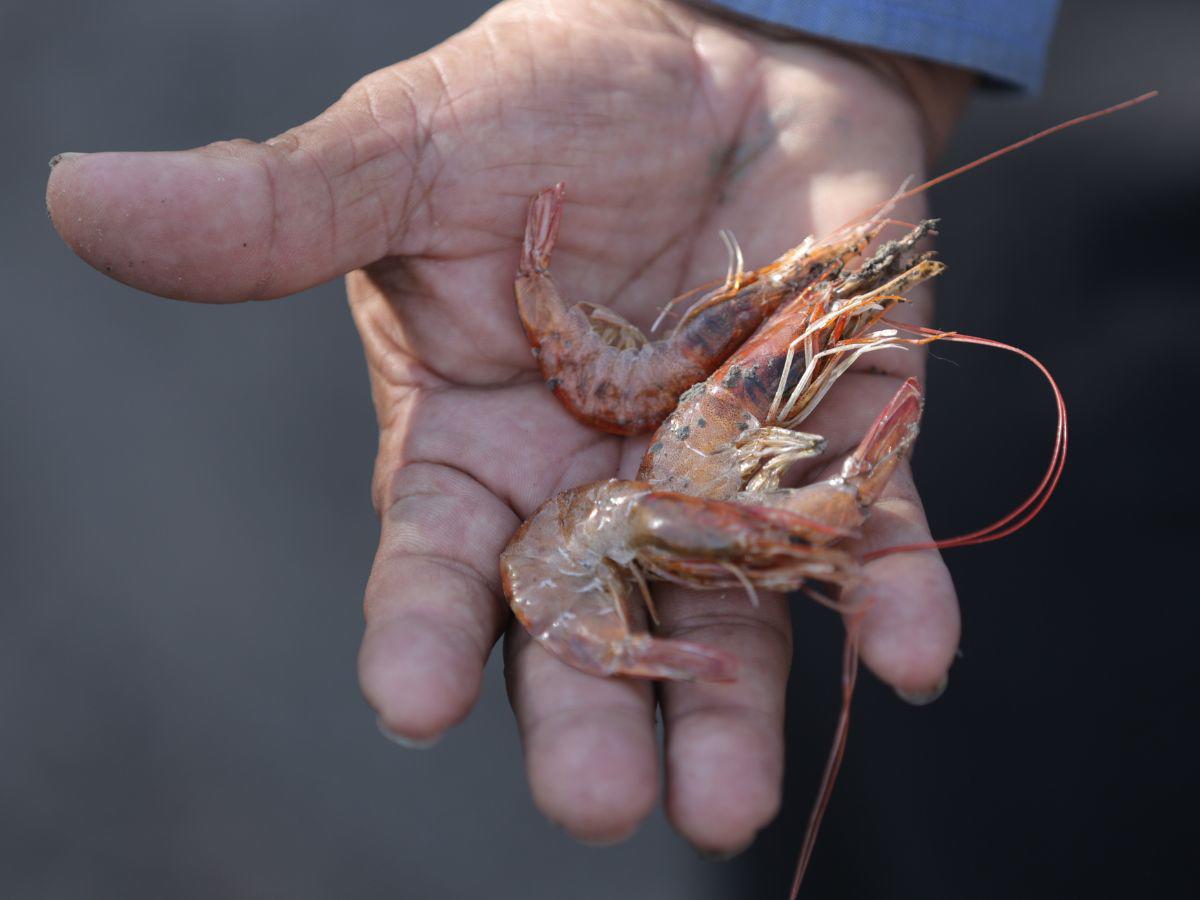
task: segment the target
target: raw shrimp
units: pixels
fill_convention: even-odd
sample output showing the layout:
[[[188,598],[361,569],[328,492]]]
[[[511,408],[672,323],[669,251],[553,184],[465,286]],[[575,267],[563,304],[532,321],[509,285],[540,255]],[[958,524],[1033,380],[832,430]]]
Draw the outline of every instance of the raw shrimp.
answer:
[[[819,243],[809,239],[762,269],[743,271],[738,248],[729,238],[731,269],[725,281],[704,294],[702,288],[689,293],[698,297],[667,338],[651,342],[638,329],[608,308],[580,303],[568,308],[549,273],[549,260],[559,229],[564,188],[561,183],[538,194],[531,204],[515,288],[518,310],[544,378],[566,408],[581,421],[599,429],[623,435],[639,434],[655,428],[675,407],[682,392],[703,379],[734,352],[779,305],[809,285],[840,273],[848,261],[860,255],[883,226],[876,218],[844,228]]]
[[[567,491],[544,504],[514,537],[501,558],[504,587],[516,616],[542,644],[569,664],[596,674],[721,681],[733,677],[736,661],[722,651],[649,635],[631,598],[638,587],[653,616],[645,577],[704,587],[792,590],[811,580],[843,586],[856,580],[857,562],[833,543],[856,532],[895,466],[916,438],[922,395],[914,379],[904,384],[837,478],[793,490],[779,489],[780,477],[793,462],[822,453],[825,440],[794,428],[861,353],[929,340],[900,337],[894,329],[875,327],[888,308],[904,299],[904,292],[943,270],[930,254],[914,254],[914,246],[934,225],[926,220],[899,240],[886,243],[861,267],[849,272],[846,258],[877,225],[855,229],[853,238],[820,245],[834,263],[802,263],[806,277],[771,301],[777,307],[770,320],[707,379],[685,391],[652,440],[636,480],[598,482]],[[563,318],[559,297],[543,274],[524,265],[516,284],[524,320],[542,325],[541,344]],[[531,204],[522,259],[547,262],[561,208],[562,187],[542,191]],[[756,290],[725,291],[703,301],[704,310],[692,320],[737,319],[727,311],[765,293],[775,274]],[[781,259],[811,261],[814,245],[810,240]]]

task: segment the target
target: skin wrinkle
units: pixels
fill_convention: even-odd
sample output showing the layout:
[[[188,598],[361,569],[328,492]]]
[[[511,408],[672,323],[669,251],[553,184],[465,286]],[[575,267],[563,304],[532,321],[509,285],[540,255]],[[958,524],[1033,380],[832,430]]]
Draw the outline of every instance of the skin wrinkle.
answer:
[[[752,108],[756,106],[763,89],[763,73],[760,59],[756,58],[751,83],[740,99],[741,112],[734,125],[732,133],[722,150],[720,165],[710,179],[705,196],[701,203],[698,215],[694,217],[691,228],[692,242],[685,249],[675,281],[674,295],[685,290],[700,235],[708,228],[729,183],[735,148],[742,142],[749,120]],[[700,92],[705,101],[705,108],[711,111],[715,109],[708,92],[701,88]],[[700,53],[694,38],[688,43],[696,53]],[[711,65],[704,61],[704,68],[711,73]]]
[[[445,555],[431,552],[427,550],[400,550],[380,554],[381,561],[392,562],[418,561],[460,576],[469,581],[476,582],[490,593],[498,597],[500,590],[499,582],[495,579],[490,580],[471,564]]]
[[[419,408],[424,398],[419,395],[409,402],[410,409],[398,418],[397,433],[388,435],[387,440],[389,447],[399,443],[399,448],[394,455],[388,455],[388,467],[397,466],[387,478],[391,482],[390,490],[394,491],[394,484],[410,466],[425,464],[450,469],[470,479],[506,506],[521,521],[528,517],[540,503],[534,502],[522,502],[515,491],[523,485],[518,485],[511,491],[500,479],[498,473],[492,484],[482,481],[471,473],[450,461],[448,456],[409,456],[405,450],[411,442],[411,434],[417,430],[410,424],[419,414]],[[562,458],[570,460],[585,456],[589,451],[607,446],[615,440],[612,436],[597,432],[589,432],[594,436],[564,449]],[[550,497],[583,482],[569,477],[570,466],[554,480]],[[388,508],[395,506],[395,502],[388,502]]]
[[[640,712],[626,704],[611,702],[603,704],[594,704],[585,709],[568,706],[564,706],[527,719],[524,740],[527,745],[536,742],[547,729],[561,728],[575,724],[591,724],[595,719],[613,715],[618,718],[628,718],[639,725],[655,722],[655,717],[648,706],[643,706]],[[526,679],[526,686],[537,682],[532,679]],[[542,677],[548,678],[553,676],[552,670]]]
[[[713,719],[725,722],[731,720],[740,722],[768,734],[774,734],[777,730],[776,724],[780,711],[777,704],[771,704],[771,709],[748,706],[743,702],[727,703],[715,700],[692,704],[684,704],[686,708],[680,710],[678,701],[673,704],[671,713],[672,727],[677,729],[686,724],[693,726],[697,720]]]
[[[434,225],[437,221],[431,199],[444,163],[433,139],[434,126],[433,117],[437,109],[441,107],[445,92],[445,84],[432,104],[433,108],[426,118],[422,118],[419,106],[415,99],[417,89],[405,74],[403,66],[394,66],[364,78],[361,83],[370,101],[368,110],[373,125],[393,143],[396,151],[409,165],[404,185],[404,193],[394,231],[389,233],[385,253],[400,253],[404,241],[413,230],[418,203],[424,201],[427,221]],[[385,123],[385,116],[377,112],[374,96],[369,84],[386,78],[398,83],[409,114],[408,140],[402,140],[394,135]],[[431,154],[435,156],[434,171],[417,191],[427,162]],[[431,51],[423,60],[433,56],[437,51]],[[418,256],[420,251],[413,250],[409,255]]]
[[[575,470],[572,463],[568,463],[565,469],[554,484],[551,493],[547,496],[551,497],[591,480],[586,477],[573,474]],[[577,457],[590,451],[597,451],[602,448],[615,447],[615,442],[612,437],[598,432],[594,439],[571,453],[572,458]],[[615,455],[619,458],[619,450]]]
[[[268,194],[268,202],[270,210],[269,223],[265,256],[270,261],[275,260],[277,240],[281,221],[277,186],[270,155],[257,155],[256,158],[264,173]],[[275,267],[269,264],[263,268],[263,273],[253,286],[248,299],[255,300],[262,300],[270,296],[269,290],[274,277]],[[272,146],[269,142],[268,147]]]
[[[678,245],[685,241],[689,236],[695,239],[695,228],[685,225],[666,239],[659,247],[652,251],[645,261],[640,263],[631,270],[629,275],[616,285],[615,289],[606,297],[602,299],[601,305],[613,307],[624,292]],[[664,304],[671,298],[664,298]]]
[[[382,191],[374,194],[378,199],[380,210],[384,248],[380,255],[385,255],[390,248],[398,246],[402,241],[401,235],[404,228],[403,216],[397,218],[395,226],[389,221],[388,204],[384,199],[384,195]],[[400,142],[383,124],[376,105],[375,96],[369,79],[365,79],[359,83],[366,102],[368,115],[378,130],[389,142],[393,151],[403,155]],[[382,157],[385,154],[381,153],[371,159]]]
[[[414,459],[407,461],[388,476],[384,504],[377,506],[377,513],[382,517],[391,511],[399,500],[394,498],[403,498],[403,494],[397,494],[397,484],[403,477],[411,477],[413,473],[408,470],[418,466],[427,465],[443,471],[451,472],[468,480],[468,486],[477,486],[506,507],[519,521],[524,521],[514,504],[506,502],[504,498],[489,489],[472,474],[450,462],[422,459]],[[519,522],[513,526],[514,532]]]
[[[482,628],[473,610],[466,610],[449,625],[446,621],[446,610],[436,606],[408,605],[391,614],[382,614],[380,609],[388,609],[388,604],[381,589],[372,583],[364,597],[364,614],[370,623],[369,627],[375,631],[385,630],[398,623],[405,623],[410,627],[417,623],[428,626],[435,623],[446,633],[442,638],[451,636],[445,643],[459,643],[468,638],[468,649],[486,654],[497,637],[490,629]],[[444,586],[452,584],[456,575],[461,581],[461,586],[452,593],[458,597],[468,596],[472,586],[477,583],[473,577],[455,568],[429,558],[425,569],[440,569],[452,578],[443,581]],[[489,590],[488,595],[496,601],[496,613],[502,623],[506,623],[509,615],[506,609],[502,609],[498,597]],[[396,561],[426,563],[427,556],[413,557]],[[420,568],[412,568],[413,572],[419,572]]]
[[[749,613],[733,612],[726,610],[719,613],[702,613],[683,617],[673,621],[663,629],[663,633],[671,637],[691,640],[716,631],[732,631],[747,630],[765,633],[787,650],[790,656],[792,645],[791,635],[787,633],[778,625]],[[745,604],[750,605],[747,598]]]
[[[480,484],[499,500],[505,503],[522,522],[541,503],[537,500],[523,501],[517,495],[518,490],[527,489],[529,485],[519,484],[510,487],[503,483],[500,472],[494,478],[483,481],[452,463],[446,455],[429,456],[424,453],[409,457],[411,435],[419,431],[411,424],[418,415],[422,397],[412,401],[412,407],[399,427],[401,431],[388,439],[402,445],[390,459],[400,465],[397,475],[409,466],[420,463],[444,466],[455,469]],[[617,445],[615,437],[596,431],[579,429],[570,447],[565,446],[556,461],[568,463],[549,485],[547,498],[593,478],[573,476],[575,460],[582,460],[586,471],[594,470],[596,461],[590,458],[590,452]],[[556,406],[552,397],[547,396],[545,402]],[[458,441],[449,441],[447,449],[457,445]]]
[[[352,304],[352,311],[357,324],[362,328],[367,361],[383,386],[400,391],[427,389],[445,387],[446,383],[425,367],[402,346],[402,336],[391,332],[395,325],[378,306],[385,304],[386,300],[381,298],[377,303]],[[422,380],[421,375],[433,376]],[[400,399],[404,399],[403,395],[397,394]]]
[[[337,260],[340,255],[338,251],[338,219],[339,209],[333,183],[320,158],[320,154],[310,152],[304,145],[303,141],[298,138],[297,146],[290,156],[301,156],[309,161],[321,177],[321,181],[325,188],[330,212],[328,217],[329,227],[329,260]],[[289,157],[289,164],[295,164]]]
[[[372,596],[377,593],[379,581],[386,579],[379,572],[395,569],[394,563],[403,561],[427,564],[463,578],[469,583],[475,583],[496,602],[497,611],[504,620],[508,620],[508,608],[499,600],[500,584],[496,572],[487,577],[473,562],[423,546],[415,548],[421,542],[412,540],[419,523],[407,521],[399,506],[410,499],[433,498],[432,506],[449,500],[449,508],[439,512],[439,516],[450,520],[472,516],[476,504],[470,504],[461,485],[456,493],[444,493],[431,490],[417,490],[397,499],[383,515],[384,531],[365,600],[365,610],[369,617],[372,611]],[[423,606],[419,603],[407,605],[405,614],[420,610]],[[480,641],[487,639],[485,650],[491,646],[494,636],[481,635]],[[501,513],[500,503],[493,510]]]
[[[641,277],[677,245],[683,243],[690,234],[695,239],[698,227],[685,225],[680,229],[668,237],[642,264],[636,265],[624,279],[602,300],[602,305],[611,306],[628,287]],[[720,133],[719,120],[708,93],[703,90],[702,80],[706,67],[696,46],[694,35],[690,37],[693,62],[693,78],[690,85],[689,97],[701,96],[712,132]],[[679,36],[688,36],[663,14],[662,19],[672,26]],[[675,294],[682,290],[681,279],[676,281]],[[686,267],[689,254],[685,247],[684,266]],[[661,14],[663,10],[653,7]]]
[[[400,562],[409,563],[405,570],[413,580],[418,581],[431,569],[440,570],[452,578],[440,583],[445,586],[457,579],[460,585],[454,590],[441,592],[467,598],[475,588],[481,591],[476,596],[492,609],[501,624],[507,622],[509,611],[499,600],[498,589],[487,584],[470,563],[442,555],[422,552],[382,554],[369,582],[364,603],[364,611],[372,629],[382,628],[394,621],[420,619],[431,621],[454,619],[452,630],[468,632],[474,639],[472,643],[486,653],[496,637],[492,628],[481,626],[472,608],[465,606],[447,608],[441,603],[431,603],[424,597],[410,599],[398,608],[392,599],[394,595],[382,590],[388,583],[388,577],[377,573],[396,567],[382,564]],[[381,610],[394,609],[394,613],[381,615]]]
[[[354,320],[359,329],[364,345],[365,356],[372,376],[372,384],[379,382],[394,388],[428,388],[445,386],[445,380],[420,380],[421,374],[437,377],[413,355],[405,345],[404,335],[385,290],[368,268],[351,273],[347,278],[349,293],[348,303]],[[372,290],[356,297],[353,289],[357,279],[364,279]]]
[[[481,33],[487,45],[490,64],[487,68],[491,75],[490,86],[494,92],[492,101],[495,105],[495,116],[499,127],[503,132],[507,111],[507,99],[502,91],[496,91],[499,67],[499,53],[493,28],[489,20],[491,14],[486,14],[481,24]]]
[[[411,263],[396,257],[399,268],[412,275],[412,286],[401,291],[396,302],[397,310],[396,316],[401,325],[403,335],[403,315],[400,311],[404,306],[435,297],[437,293],[436,288],[427,285],[426,281],[419,273],[419,260]],[[460,336],[471,344],[471,355],[474,360],[493,363],[502,368],[509,369],[507,362],[492,356],[489,345],[482,343],[484,336],[472,330],[466,330]],[[473,389],[478,386],[467,381],[456,380],[452,371],[444,371],[427,363],[421,364],[448,385]],[[433,264],[433,260],[426,263]]]
[[[447,132],[439,120],[441,115],[448,115],[454,130],[454,142],[468,142],[473,138],[464,128],[459,118],[456,105],[473,92],[452,96],[451,84],[437,53],[433,52],[422,57],[428,69],[432,71],[439,89],[426,116],[421,120],[410,92],[409,101],[412,106],[414,130],[418,137],[413,173],[410,184],[421,186],[414,200],[411,196],[406,197],[406,218],[410,224],[416,218],[417,203],[424,210],[427,226],[425,230],[427,235],[423,253],[428,253],[436,243],[439,219],[434,207],[436,189],[445,169],[446,160],[439,143],[439,137]]]

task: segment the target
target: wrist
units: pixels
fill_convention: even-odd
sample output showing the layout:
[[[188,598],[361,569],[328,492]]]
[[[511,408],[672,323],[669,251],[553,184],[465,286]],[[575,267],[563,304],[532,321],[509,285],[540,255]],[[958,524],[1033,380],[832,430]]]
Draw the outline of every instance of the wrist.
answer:
[[[977,80],[975,73],[961,68],[865,46],[848,44],[752,17],[707,0],[682,0],[686,5],[723,23],[777,44],[804,43],[819,46],[853,60],[867,68],[890,88],[899,92],[911,105],[921,121],[929,161],[937,156],[945,146]]]

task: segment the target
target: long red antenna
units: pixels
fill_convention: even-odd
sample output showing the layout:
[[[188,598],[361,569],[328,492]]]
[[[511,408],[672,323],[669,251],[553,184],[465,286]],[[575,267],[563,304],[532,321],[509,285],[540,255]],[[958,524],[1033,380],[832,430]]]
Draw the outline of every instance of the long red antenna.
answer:
[[[802,882],[813,853],[819,828],[831,796],[846,748],[850,719],[850,708],[857,678],[858,664],[858,632],[863,613],[859,613],[846,621],[846,634],[843,653],[842,677],[842,701],[834,738],[818,792],[806,829],[804,840],[799,855],[789,897],[796,900]]]
[[[865,562],[898,552],[968,546],[992,541],[1011,535],[1032,521],[1040,512],[1058,485],[1065,465],[1068,441],[1068,425],[1066,405],[1059,387],[1046,367],[1031,354],[1019,348],[998,341],[897,322],[887,321],[890,325],[927,336],[953,341],[997,348],[1020,355],[1035,365],[1050,384],[1054,397],[1058,418],[1051,458],[1045,473],[1033,492],[1024,501],[1005,516],[982,528],[949,538],[883,548],[864,555]]]
[[[973,161],[930,179],[887,200],[866,209],[852,217],[846,225],[855,223],[877,213],[886,207],[893,205],[923,192],[935,186],[993,160],[1044,138],[1072,127],[1122,110],[1142,103],[1157,96],[1159,91],[1153,90],[1133,98],[1100,110],[1076,117],[1048,128],[981,157]]]

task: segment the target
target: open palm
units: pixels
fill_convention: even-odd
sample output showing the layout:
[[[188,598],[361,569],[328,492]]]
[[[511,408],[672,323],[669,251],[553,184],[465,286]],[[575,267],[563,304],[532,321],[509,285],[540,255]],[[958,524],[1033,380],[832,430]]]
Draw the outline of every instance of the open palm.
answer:
[[[512,286],[526,203],[537,190],[562,179],[569,187],[554,264],[555,278],[572,299],[607,305],[644,327],[678,291],[726,271],[718,228],[734,231],[752,267],[887,196],[925,161],[922,121],[908,95],[863,61],[809,42],[775,42],[665,1],[527,3],[513,0],[432,51],[366,77],[322,116],[266,143],[226,142],[183,153],[98,154],[66,160],[55,167],[47,195],[56,228],[87,261],[136,287],[181,299],[215,301],[281,297],[347,272],[351,307],[365,345],[381,432],[373,495],[382,520],[381,544],[367,590],[362,687],[387,729],[414,742],[430,741],[467,714],[478,692],[483,664],[509,619],[499,588],[498,555],[516,526],[546,498],[570,485],[634,472],[646,441],[601,434],[572,420],[542,383],[515,311]],[[667,809],[679,831],[703,850],[728,851],[742,847],[776,811],[781,776],[783,703],[790,648],[787,607],[776,597],[754,610],[742,597],[715,593],[664,596],[664,631],[730,649],[745,662],[737,684],[663,684],[590,677],[561,664],[515,628],[507,641],[508,676],[535,800],[544,813],[583,839],[610,840],[630,832],[656,801],[658,770],[653,710],[661,702],[667,731]],[[863,627],[863,658],[881,677],[909,695],[929,694],[940,684],[958,643],[958,620],[951,584],[935,552],[881,558],[869,566],[863,588],[875,603]],[[854,444],[903,377],[920,371],[919,356],[898,354],[846,379],[804,427],[825,434],[839,453]],[[925,539],[925,525],[907,472],[900,472],[862,541],[879,546]]]

